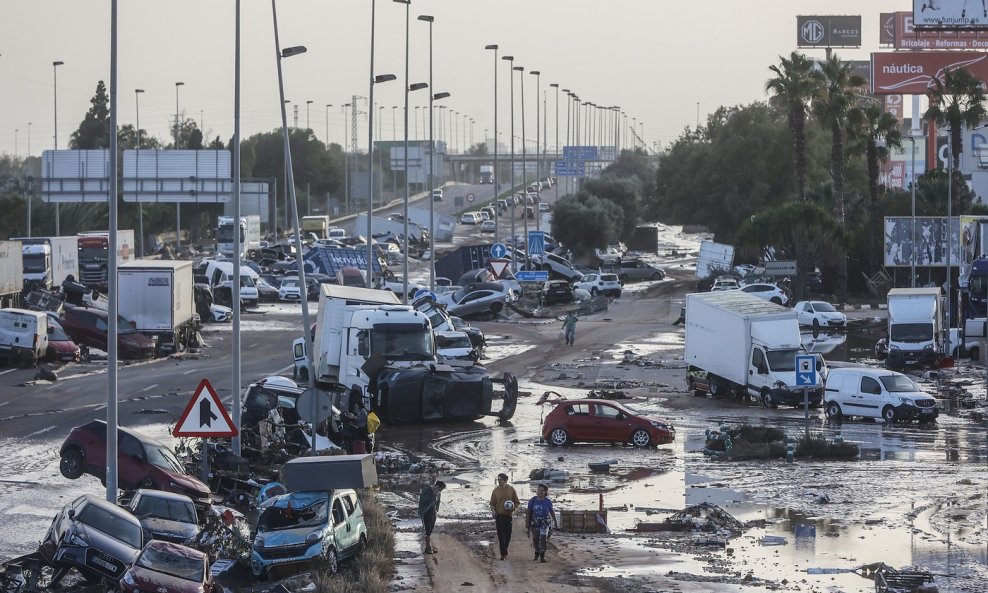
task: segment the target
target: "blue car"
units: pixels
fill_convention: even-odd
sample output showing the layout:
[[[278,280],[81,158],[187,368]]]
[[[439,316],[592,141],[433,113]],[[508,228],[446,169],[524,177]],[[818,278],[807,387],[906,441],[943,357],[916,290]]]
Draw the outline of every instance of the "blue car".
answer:
[[[361,505],[354,489],[341,489],[328,492],[294,492],[271,498],[263,504],[250,562],[251,570],[256,577],[267,577],[273,568],[288,566],[302,570],[308,565],[317,565],[335,574],[341,560],[359,555],[367,545],[367,533]]]

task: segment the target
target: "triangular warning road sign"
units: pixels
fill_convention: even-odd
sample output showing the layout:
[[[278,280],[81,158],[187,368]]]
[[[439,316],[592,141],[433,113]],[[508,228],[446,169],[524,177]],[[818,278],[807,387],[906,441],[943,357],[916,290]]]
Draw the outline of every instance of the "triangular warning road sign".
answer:
[[[204,378],[197,387],[193,395],[172,432],[174,437],[232,437],[237,436],[238,432],[237,428],[208,380]]]
[[[488,266],[496,278],[501,278],[510,263],[510,260],[504,259],[493,258],[488,260]]]

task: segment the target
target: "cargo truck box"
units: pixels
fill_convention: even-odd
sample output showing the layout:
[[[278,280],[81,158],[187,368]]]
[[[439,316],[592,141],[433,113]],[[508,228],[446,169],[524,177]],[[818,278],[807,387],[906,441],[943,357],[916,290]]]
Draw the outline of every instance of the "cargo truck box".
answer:
[[[379,482],[372,453],[361,455],[348,455],[305,457],[299,457],[286,462],[281,468],[281,480],[290,492],[313,491],[330,491],[338,489],[359,489],[371,487]]]
[[[133,323],[138,331],[156,340],[160,348],[173,352],[181,351],[192,345],[195,330],[193,319],[195,308],[193,286],[193,265],[191,261],[168,260],[139,260],[122,264],[118,270],[119,314]]]
[[[0,307],[18,306],[23,286],[23,271],[22,244],[18,241],[0,241]]]

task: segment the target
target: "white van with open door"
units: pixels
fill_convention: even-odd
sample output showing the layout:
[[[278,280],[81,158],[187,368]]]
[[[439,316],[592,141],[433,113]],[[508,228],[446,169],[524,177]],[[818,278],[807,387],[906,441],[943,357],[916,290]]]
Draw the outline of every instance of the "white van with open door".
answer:
[[[0,309],[0,357],[5,358],[9,366],[33,366],[45,356],[48,346],[48,325],[47,314],[43,312],[12,308]]]

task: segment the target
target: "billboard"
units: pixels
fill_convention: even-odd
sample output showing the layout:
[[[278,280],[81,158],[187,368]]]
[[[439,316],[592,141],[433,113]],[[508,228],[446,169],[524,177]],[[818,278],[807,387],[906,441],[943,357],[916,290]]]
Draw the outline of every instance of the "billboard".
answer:
[[[924,51],[922,52],[884,52],[872,53],[872,93],[880,95],[889,94],[925,94],[934,87],[933,78],[943,79],[944,72],[949,69],[964,68],[982,81],[988,80],[988,54],[968,52]]]
[[[879,45],[888,46],[895,44],[896,24],[896,17],[898,13],[880,13]],[[902,13],[907,14],[911,17],[911,13]]]
[[[889,267],[910,267],[915,256],[915,265],[922,267],[942,267],[946,265],[947,253],[947,230],[946,217],[916,217],[914,227],[912,217],[886,217],[884,223],[884,266]],[[951,268],[960,265],[960,244],[959,221],[957,217],[952,217],[950,227],[950,240]]]
[[[861,16],[797,16],[797,47],[801,48],[826,47],[861,47]]]
[[[913,15],[916,28],[949,29],[984,29],[988,24],[988,10],[984,3],[980,3],[973,0],[913,0]]]
[[[891,14],[891,22],[886,23],[885,19],[886,15],[882,16],[881,41],[884,45],[887,34],[891,34],[891,45],[897,49],[956,50],[982,50],[988,47],[988,30],[967,29],[963,30],[941,30],[917,29],[914,24],[913,13],[902,11]]]

